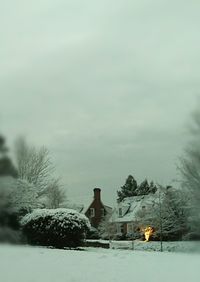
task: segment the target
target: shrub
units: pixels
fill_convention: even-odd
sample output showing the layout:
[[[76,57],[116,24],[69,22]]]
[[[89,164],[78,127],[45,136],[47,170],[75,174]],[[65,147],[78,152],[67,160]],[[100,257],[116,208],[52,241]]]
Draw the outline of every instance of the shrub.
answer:
[[[7,209],[1,210],[0,208],[0,227],[6,227],[10,228],[14,230],[18,230],[20,227],[19,221],[19,217],[17,212],[12,210],[13,209],[9,209],[5,210]]]
[[[26,237],[28,242],[33,245],[52,246],[58,248],[71,247],[75,247],[83,245],[84,239],[86,233],[90,227],[89,220],[83,215],[74,210],[60,208],[58,209],[40,209],[34,210],[31,214],[27,214],[21,221],[22,229],[23,233]]]
[[[86,238],[89,239],[100,239],[100,237],[99,233],[97,229],[93,227],[91,227],[88,231],[86,235]]]
[[[198,232],[191,232],[189,233],[184,236],[183,235],[183,240],[186,241],[199,241],[200,239],[200,233]]]
[[[3,228],[1,225],[0,230],[0,243],[4,243],[15,244],[23,243],[23,237],[20,231],[19,230],[15,230],[9,227],[4,226]]]

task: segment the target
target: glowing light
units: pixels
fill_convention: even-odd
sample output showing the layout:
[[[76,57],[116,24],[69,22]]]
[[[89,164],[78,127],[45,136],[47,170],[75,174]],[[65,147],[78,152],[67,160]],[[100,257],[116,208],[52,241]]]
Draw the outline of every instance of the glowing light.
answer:
[[[146,227],[144,230],[145,240],[145,242],[147,242],[151,239],[150,238],[152,235],[154,231],[152,227],[148,226],[150,227]]]

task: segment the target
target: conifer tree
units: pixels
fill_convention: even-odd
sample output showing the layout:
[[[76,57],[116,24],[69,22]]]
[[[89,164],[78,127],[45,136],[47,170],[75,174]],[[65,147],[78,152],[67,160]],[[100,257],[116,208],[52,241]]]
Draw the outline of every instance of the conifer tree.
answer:
[[[137,194],[137,187],[138,189],[137,183],[133,176],[131,175],[130,174],[126,180],[125,184],[122,186],[120,191],[117,191],[118,197],[118,202],[121,202],[124,198],[134,196],[138,195]]]
[[[139,186],[137,190],[137,195],[145,195],[149,194],[150,190],[150,187],[148,182],[146,178]]]
[[[15,177],[17,176],[17,172],[11,160],[8,155],[8,148],[6,146],[5,138],[2,136],[0,136],[0,176],[10,176]]]

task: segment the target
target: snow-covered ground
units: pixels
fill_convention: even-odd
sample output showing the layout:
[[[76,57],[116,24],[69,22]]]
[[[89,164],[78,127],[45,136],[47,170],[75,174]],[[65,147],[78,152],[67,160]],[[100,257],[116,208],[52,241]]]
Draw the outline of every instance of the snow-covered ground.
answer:
[[[136,251],[159,251],[161,250],[161,246],[160,242],[152,242],[154,241],[147,242],[136,240],[132,241],[111,241],[110,246],[110,248],[117,249],[132,249]],[[200,242],[190,241],[175,241],[173,242],[164,242],[162,243],[162,247],[164,252],[199,252],[200,254]]]
[[[200,281],[200,254],[172,253],[147,252],[127,250],[100,249],[89,248],[84,251],[60,250],[35,247],[0,245],[0,281],[5,282],[127,282],[133,281],[138,282],[155,282],[159,281],[166,282],[196,282]]]
[[[87,240],[87,241],[92,243],[97,242],[104,244],[109,244],[110,248],[113,249],[120,249],[124,250],[124,249],[128,250],[141,251],[154,251],[159,252],[161,249],[161,243],[159,242],[153,241],[145,242],[140,240],[128,241],[113,241],[109,242],[108,240]],[[199,253],[200,255],[200,241],[175,241],[169,242],[163,241],[162,246],[163,252],[188,252]]]

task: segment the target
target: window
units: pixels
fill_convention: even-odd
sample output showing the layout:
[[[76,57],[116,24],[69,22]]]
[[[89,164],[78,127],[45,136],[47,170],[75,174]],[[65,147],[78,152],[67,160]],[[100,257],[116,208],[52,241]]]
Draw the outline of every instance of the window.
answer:
[[[122,217],[122,208],[119,208],[119,212],[118,210],[119,214],[119,217]]]
[[[117,233],[119,234],[123,234],[124,232],[124,225],[122,224],[117,224]]]
[[[104,217],[105,216],[105,212],[104,208],[101,208],[101,216]]]
[[[94,208],[90,208],[90,217],[95,217],[95,209]]]
[[[132,233],[133,231],[133,224],[132,223],[128,223],[127,226],[127,233]]]

